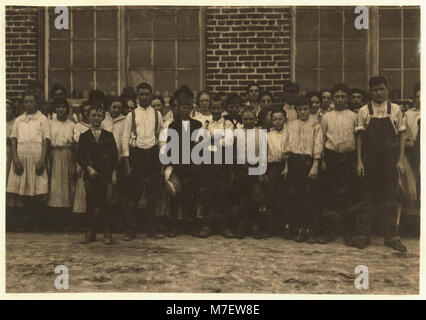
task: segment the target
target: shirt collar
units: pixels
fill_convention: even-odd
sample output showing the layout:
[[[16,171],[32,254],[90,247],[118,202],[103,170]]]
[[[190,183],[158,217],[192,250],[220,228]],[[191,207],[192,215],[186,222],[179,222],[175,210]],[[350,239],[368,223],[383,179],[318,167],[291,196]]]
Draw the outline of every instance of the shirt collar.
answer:
[[[41,113],[40,111],[37,111],[33,114],[27,114],[27,112],[24,113],[24,116],[23,121],[27,122],[29,121],[38,119],[38,117],[39,117]]]

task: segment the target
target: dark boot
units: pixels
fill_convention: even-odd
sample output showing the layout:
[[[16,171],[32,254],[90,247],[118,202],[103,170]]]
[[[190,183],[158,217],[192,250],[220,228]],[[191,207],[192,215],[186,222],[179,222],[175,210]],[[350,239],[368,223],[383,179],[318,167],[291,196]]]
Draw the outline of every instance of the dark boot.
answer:
[[[104,243],[107,245],[111,245],[113,244],[113,240],[112,235],[110,231],[106,231],[104,234]]]

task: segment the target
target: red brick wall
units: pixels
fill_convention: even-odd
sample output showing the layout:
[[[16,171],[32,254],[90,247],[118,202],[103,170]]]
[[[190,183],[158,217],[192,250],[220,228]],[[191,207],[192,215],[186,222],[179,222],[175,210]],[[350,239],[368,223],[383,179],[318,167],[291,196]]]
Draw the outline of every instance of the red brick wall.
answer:
[[[14,99],[20,97],[27,88],[27,84],[29,80],[38,78],[38,60],[39,38],[38,34],[39,10],[37,7],[26,7],[6,6],[6,96]]]
[[[278,93],[282,92],[282,84],[290,79],[290,7],[209,7],[206,11],[206,89],[213,92],[223,91],[227,92],[244,93],[248,83],[255,81],[261,85],[263,89]]]

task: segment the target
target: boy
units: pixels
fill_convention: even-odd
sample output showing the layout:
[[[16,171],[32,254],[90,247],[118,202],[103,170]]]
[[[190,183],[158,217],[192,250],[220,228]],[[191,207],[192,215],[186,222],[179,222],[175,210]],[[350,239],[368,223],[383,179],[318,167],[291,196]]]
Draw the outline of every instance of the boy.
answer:
[[[280,108],[278,109],[273,109],[271,114],[273,127],[267,134],[268,148],[268,164],[267,169],[268,191],[268,204],[280,233],[288,240],[291,236],[289,223],[289,220],[283,209],[282,202],[282,195],[284,179],[282,175],[283,169],[285,168],[284,149],[284,142],[286,138],[284,129],[286,118],[285,111]]]
[[[353,111],[354,112],[358,112],[359,108],[361,108],[363,104],[364,96],[364,91],[360,89],[356,88],[352,88],[349,92],[349,109]]]
[[[225,156],[227,148],[232,148],[234,139],[233,134],[233,124],[229,120],[225,120],[222,116],[223,109],[223,101],[218,96],[214,96],[211,101],[210,110],[212,117],[212,122],[207,121],[204,127],[210,134],[211,144],[208,149],[211,157],[211,164],[203,164],[202,171],[202,180],[201,203],[202,213],[197,212],[197,217],[202,217],[202,229],[198,236],[204,238],[210,236],[212,231],[212,218],[216,215],[219,217],[221,230],[224,236],[228,238],[234,237],[230,225],[230,220],[226,213],[230,210],[230,203],[226,201],[229,190],[229,186],[231,179],[231,166],[225,164]],[[222,151],[221,164],[214,163],[218,151]],[[223,136],[214,132],[218,129],[218,133],[223,132]]]
[[[259,84],[252,82],[254,83],[250,83],[247,87],[247,94],[248,100],[246,104],[246,106],[250,107],[254,110],[256,117],[260,111],[260,104],[259,97],[261,89],[260,88]]]
[[[193,102],[191,96],[185,93],[180,93],[177,98],[178,106],[176,111],[179,116],[169,125],[169,130],[175,130],[179,138],[179,164],[172,164],[173,171],[179,180],[182,187],[182,191],[179,199],[173,199],[174,208],[172,208],[172,215],[168,218],[167,229],[169,237],[175,237],[178,233],[183,231],[183,226],[179,228],[178,222],[189,223],[194,223],[194,206],[198,199],[197,195],[199,184],[199,173],[198,167],[190,161],[189,165],[183,163],[184,153],[183,142],[184,136],[191,137],[193,133],[201,128],[202,124],[198,121],[189,117],[193,108]],[[191,139],[188,158],[190,158],[191,151],[195,144]],[[199,233],[201,230],[193,230],[197,227],[194,225],[188,227],[193,231]]]
[[[286,131],[285,150],[287,162],[283,174],[287,178],[289,189],[288,200],[289,206],[294,207],[288,212],[294,212],[294,222],[297,229],[297,234],[294,239],[297,242],[307,241],[309,243],[315,243],[317,240],[316,231],[317,227],[316,200],[317,187],[315,181],[318,175],[318,167],[323,149],[323,134],[320,125],[309,119],[310,111],[309,102],[306,97],[299,97],[294,101],[298,119],[290,122],[286,126]]]
[[[283,87],[285,104],[284,104],[283,108],[286,113],[288,122],[293,121],[297,119],[297,113],[294,106],[295,100],[299,92],[300,88],[298,84],[291,82],[287,82]]]
[[[320,92],[321,96],[321,109],[325,112],[331,111],[334,107],[334,105],[332,102],[332,95],[329,89],[325,89]]]
[[[236,94],[229,94],[225,103],[227,114],[228,115],[223,116],[225,120],[227,120],[231,121],[235,129],[244,127],[243,126],[241,121],[241,117],[239,113],[242,102],[240,97]]]
[[[77,146],[77,160],[79,164],[85,171],[85,182],[87,205],[87,217],[86,226],[87,230],[81,242],[85,244],[96,240],[96,234],[99,224],[103,224],[104,232],[104,241],[106,245],[111,245],[113,241],[111,230],[111,195],[112,187],[117,185],[118,155],[117,148],[113,134],[101,128],[101,124],[105,115],[105,111],[101,105],[92,103],[89,114],[90,124],[90,129],[81,134]]]
[[[160,188],[160,181],[161,165],[159,161],[159,149],[162,145],[158,138],[159,133],[163,127],[163,120],[160,112],[154,110],[151,105],[152,97],[152,86],[144,82],[138,85],[137,90],[138,106],[126,116],[123,132],[122,141],[124,167],[128,178],[132,177],[132,200],[129,206],[127,221],[127,230],[123,241],[130,241],[136,238],[136,228],[137,224],[136,211],[137,205],[145,189],[149,221],[148,224],[152,238],[164,238],[161,228],[163,217],[156,215],[156,211]]]
[[[358,115],[357,138],[357,174],[362,178],[369,208],[363,210],[357,215],[356,224],[359,237],[354,244],[361,249],[368,245],[371,232],[371,225],[373,217],[377,212],[379,208],[383,209],[383,225],[385,245],[403,253],[407,249],[401,242],[397,222],[399,200],[397,195],[398,181],[398,173],[404,172],[403,160],[405,152],[405,132],[406,128],[400,107],[389,102],[387,80],[381,76],[375,76],[370,79],[369,86],[373,101],[359,109]]]
[[[347,216],[344,216],[349,208],[351,199],[354,195],[355,171],[355,130],[357,123],[357,117],[355,113],[347,109],[349,88],[344,84],[337,84],[331,90],[332,95],[335,108],[323,116],[321,122],[321,127],[324,134],[324,152],[323,165],[326,169],[323,179],[324,184],[328,191],[324,195],[328,198],[323,202],[327,204],[328,210],[322,218],[324,223],[321,235],[319,239],[319,243],[326,243],[333,240],[336,230],[338,218],[337,213],[345,219],[345,233],[352,227]]]

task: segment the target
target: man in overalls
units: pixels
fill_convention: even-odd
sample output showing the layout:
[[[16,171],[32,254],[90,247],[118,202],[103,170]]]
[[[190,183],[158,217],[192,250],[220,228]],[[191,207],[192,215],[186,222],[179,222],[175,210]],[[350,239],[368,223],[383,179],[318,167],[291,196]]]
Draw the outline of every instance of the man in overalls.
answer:
[[[358,214],[356,220],[356,228],[358,235],[354,244],[358,248],[363,249],[368,245],[373,217],[379,210],[383,213],[382,227],[385,245],[404,253],[407,249],[401,242],[397,223],[398,207],[400,200],[398,196],[398,179],[404,168],[402,160],[405,152],[405,132],[406,128],[400,106],[389,103],[387,80],[383,77],[377,76],[370,79],[369,86],[373,101],[359,109],[358,115],[357,138],[357,174],[363,181],[367,207]]]

